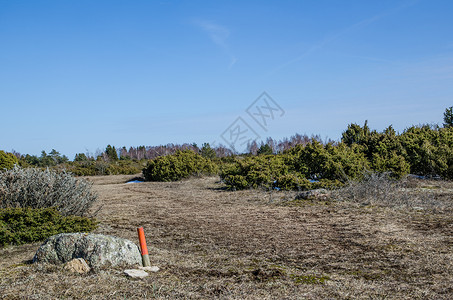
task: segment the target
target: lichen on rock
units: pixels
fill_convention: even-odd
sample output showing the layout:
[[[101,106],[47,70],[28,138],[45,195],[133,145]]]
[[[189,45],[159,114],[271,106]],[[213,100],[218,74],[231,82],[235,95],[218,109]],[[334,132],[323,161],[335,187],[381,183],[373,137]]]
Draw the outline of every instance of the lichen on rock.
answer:
[[[124,266],[141,265],[141,256],[138,246],[129,240],[107,235],[78,233],[62,233],[48,238],[40,247],[33,258],[33,262],[42,262],[54,264],[60,264],[68,262],[76,258],[82,258],[87,262],[90,267],[95,268],[114,266]]]

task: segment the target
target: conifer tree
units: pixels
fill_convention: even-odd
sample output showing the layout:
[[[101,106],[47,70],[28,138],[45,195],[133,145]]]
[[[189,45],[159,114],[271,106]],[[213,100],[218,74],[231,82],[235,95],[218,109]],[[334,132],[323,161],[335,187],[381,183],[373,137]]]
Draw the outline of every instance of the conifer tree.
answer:
[[[108,145],[106,148],[105,152],[109,160],[114,161],[118,160],[118,157],[117,152],[114,146]]]
[[[444,115],[444,127],[447,128],[453,127],[453,106],[446,109]]]

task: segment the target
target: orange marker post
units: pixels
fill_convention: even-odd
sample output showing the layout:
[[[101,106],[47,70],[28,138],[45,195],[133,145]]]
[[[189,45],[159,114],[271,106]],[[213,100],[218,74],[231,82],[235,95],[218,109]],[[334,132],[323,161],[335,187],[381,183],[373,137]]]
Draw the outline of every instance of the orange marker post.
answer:
[[[150,263],[148,251],[145,238],[144,231],[143,227],[139,227],[141,228],[137,228],[140,246],[142,258],[142,262],[144,267],[149,267],[150,265]]]

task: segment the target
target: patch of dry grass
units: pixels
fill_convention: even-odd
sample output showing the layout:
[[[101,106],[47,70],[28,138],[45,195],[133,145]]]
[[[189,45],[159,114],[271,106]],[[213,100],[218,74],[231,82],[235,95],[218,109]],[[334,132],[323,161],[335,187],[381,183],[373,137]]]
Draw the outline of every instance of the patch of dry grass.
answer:
[[[33,256],[39,244],[10,247],[0,250],[0,297],[7,299],[53,299],[57,298],[74,299],[142,299],[147,298],[170,299],[180,298],[195,299],[299,299],[340,298],[449,299],[453,293],[453,223],[451,207],[452,184],[441,182],[414,182],[404,188],[403,193],[437,193],[436,200],[443,204],[435,209],[408,209],[404,206],[387,205],[383,202],[363,201],[291,201],[296,195],[290,192],[238,191],[224,191],[217,178],[196,178],[181,182],[124,184],[131,176],[91,177],[100,200],[93,209],[101,208],[97,217],[102,222],[97,232],[127,238],[138,243],[135,229],[143,225],[147,238],[152,264],[159,266],[162,270],[142,280],[131,280],[122,275],[122,270],[112,269],[81,275],[68,274],[61,266],[31,265],[27,263]],[[440,186],[432,189],[426,186]]]

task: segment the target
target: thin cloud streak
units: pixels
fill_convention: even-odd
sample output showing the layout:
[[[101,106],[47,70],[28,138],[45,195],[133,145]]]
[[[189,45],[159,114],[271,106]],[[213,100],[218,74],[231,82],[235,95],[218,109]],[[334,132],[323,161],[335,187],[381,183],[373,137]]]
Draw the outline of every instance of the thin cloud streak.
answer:
[[[227,48],[226,43],[226,39],[229,37],[230,33],[228,29],[227,28],[211,22],[205,21],[200,21],[196,24],[207,33],[215,44],[222,48]]]
[[[202,21],[198,20],[198,21],[193,22],[206,33],[207,33],[212,42],[222,50],[230,59],[230,64],[228,65],[228,69],[231,69],[238,60],[231,52],[227,43],[227,40],[230,35],[230,31],[226,27],[222,26],[210,21]]]

